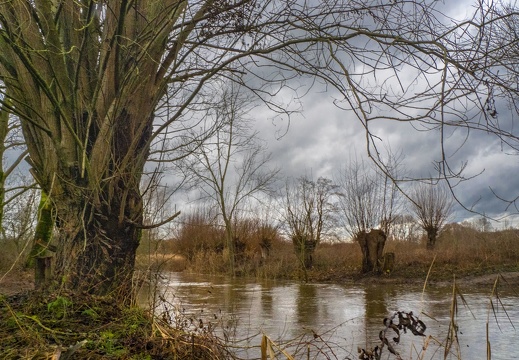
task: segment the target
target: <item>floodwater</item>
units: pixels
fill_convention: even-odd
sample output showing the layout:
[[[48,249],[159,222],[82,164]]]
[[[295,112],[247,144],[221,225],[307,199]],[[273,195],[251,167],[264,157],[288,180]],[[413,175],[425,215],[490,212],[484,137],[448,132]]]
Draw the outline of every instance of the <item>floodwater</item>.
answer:
[[[425,336],[414,336],[411,332],[401,333],[400,343],[396,344],[391,340],[395,335],[392,329],[387,330],[386,337],[403,359],[487,359],[487,338],[490,344],[491,358],[497,360],[519,358],[519,302],[518,289],[499,289],[499,297],[491,297],[492,288],[459,288],[462,295],[453,296],[453,286],[428,287],[401,285],[379,285],[308,284],[286,281],[260,281],[177,273],[163,273],[158,288],[158,293],[163,301],[159,302],[155,311],[165,313],[180,325],[193,331],[205,331],[209,328],[234,345],[239,356],[243,358],[254,359],[260,358],[260,346],[263,333],[297,359],[359,359],[358,348],[371,349],[380,344],[379,332],[386,329],[382,319],[393,316],[397,311],[412,313],[426,324]],[[448,339],[449,329],[452,325],[451,310],[454,306],[456,310],[454,318],[455,326],[451,334],[452,343]],[[382,359],[396,359],[385,346],[382,351]],[[446,355],[448,343],[452,344]],[[287,358],[280,354],[279,359]]]

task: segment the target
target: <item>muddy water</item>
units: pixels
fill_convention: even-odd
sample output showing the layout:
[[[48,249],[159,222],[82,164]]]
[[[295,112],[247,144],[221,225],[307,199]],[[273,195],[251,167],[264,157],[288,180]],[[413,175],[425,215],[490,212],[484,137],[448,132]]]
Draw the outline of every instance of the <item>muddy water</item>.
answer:
[[[396,285],[369,285],[307,284],[277,281],[258,281],[193,275],[181,273],[166,273],[159,286],[159,291],[168,305],[160,305],[156,311],[167,311],[171,317],[191,328],[211,327],[220,335],[236,345],[240,356],[244,358],[260,358],[261,334],[266,334],[276,343],[282,344],[287,341],[292,345],[286,350],[297,358],[334,359],[358,359],[358,347],[369,349],[380,344],[379,333],[385,328],[381,320],[399,311],[414,312],[427,326],[424,337],[402,334],[400,343],[394,346],[403,359],[444,359],[453,303],[453,286],[425,288]],[[457,312],[455,319],[458,330],[456,334],[458,342],[454,342],[446,359],[487,359],[487,322],[492,359],[511,359],[519,357],[519,296],[512,291],[500,290],[499,302],[493,297],[493,312],[490,300],[491,289],[473,289],[466,287],[460,289],[464,297],[456,296]],[[385,347],[382,359],[393,358]],[[387,338],[391,339],[395,333],[388,332]]]

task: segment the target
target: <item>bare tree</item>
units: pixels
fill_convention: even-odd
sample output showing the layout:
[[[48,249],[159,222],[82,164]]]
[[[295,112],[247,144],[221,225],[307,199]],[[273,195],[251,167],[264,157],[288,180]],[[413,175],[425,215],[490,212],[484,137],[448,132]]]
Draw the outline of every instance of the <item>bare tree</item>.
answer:
[[[354,236],[363,231],[369,231],[370,229],[379,227],[384,216],[389,210],[383,210],[383,187],[379,177],[374,169],[369,164],[362,160],[352,159],[347,166],[340,170],[336,181],[339,186],[339,190],[340,194],[338,203],[340,211],[340,222],[348,233]]]
[[[146,250],[149,255],[156,254],[162,242],[170,237],[173,230],[171,221],[180,215],[180,211],[177,211],[171,200],[175,193],[183,183],[182,180],[174,186],[167,183],[162,183],[161,180],[164,176],[160,168],[155,168],[143,182],[142,190],[144,211],[143,230],[141,242],[141,249]]]
[[[362,160],[352,159],[348,165],[339,172],[337,182],[339,186],[338,206],[339,210],[339,222],[342,226],[360,246],[362,253],[362,273],[379,272],[379,266],[382,262],[383,251],[387,234],[394,220],[393,216],[396,210],[398,190],[393,180],[399,165],[396,161],[388,174],[382,173]],[[383,230],[375,230],[381,226]]]
[[[30,242],[34,237],[34,230],[35,228],[38,203],[38,190],[31,187],[32,179],[26,179],[23,178],[15,180],[17,187],[30,189],[20,194],[10,201],[7,202],[4,211],[4,217],[2,227],[1,240],[5,242],[11,242],[15,247],[15,253],[9,253],[9,261],[13,261],[26,249],[30,249]],[[19,259],[22,266],[24,265],[23,261],[26,258],[22,255]]]
[[[246,202],[270,193],[272,184],[275,180],[278,170],[270,170],[268,166],[270,156],[260,141],[256,132],[251,131],[251,122],[246,118],[251,110],[252,102],[241,94],[236,84],[223,90],[218,102],[218,106],[207,115],[215,118],[211,122],[219,125],[213,136],[199,146],[191,150],[191,155],[186,159],[184,169],[192,180],[194,185],[200,190],[201,198],[216,206],[218,214],[225,228],[225,246],[227,250],[230,270],[231,275],[235,274],[235,247],[237,241],[234,225],[238,220],[238,215]]]
[[[492,230],[492,224],[488,218],[489,217],[483,216],[482,216],[475,220],[474,221],[475,227],[480,231],[484,232],[488,232]]]
[[[15,201],[16,197],[20,196],[31,188],[30,184],[24,183],[18,183],[19,186],[11,186],[14,182],[9,183],[8,178],[13,175],[27,154],[24,141],[21,133],[20,122],[9,112],[9,102],[2,104],[0,108],[0,233],[3,232],[3,224],[5,208],[10,202]],[[14,158],[11,162],[7,161],[7,157]]]
[[[427,235],[427,249],[434,249],[437,238],[442,228],[446,223],[452,213],[454,201],[452,197],[450,189],[443,183],[434,184],[426,183],[418,183],[412,191],[411,200],[411,208],[418,222]]]
[[[330,179],[320,177],[315,182],[305,176],[303,176],[294,181],[287,180],[284,195],[283,193],[282,218],[288,234],[293,243],[295,251],[304,273],[307,281],[307,270],[313,267],[313,255],[322,238],[331,230],[334,224],[334,216],[336,209],[333,199],[335,193],[336,187]]]
[[[396,215],[402,208],[402,190],[397,180],[404,178],[406,171],[403,166],[403,162],[404,158],[402,153],[398,154],[393,153],[389,148],[387,154],[384,171],[376,170],[382,189],[381,195],[382,199],[380,227],[388,237],[392,236],[393,227]]]
[[[20,169],[20,165],[27,154],[24,140],[21,131],[20,120],[9,111],[10,103],[7,99],[0,109],[0,232],[2,240],[14,241],[16,247],[17,255],[28,246],[29,233],[34,229],[34,220],[36,212],[34,208],[34,201],[36,197],[36,190],[33,180]],[[21,264],[25,258],[16,255],[13,259],[22,259]]]
[[[274,98],[281,90],[291,88],[290,78],[306,76],[322,80],[340,92],[339,106],[354,111],[366,128],[369,154],[377,160],[376,139],[371,132],[371,120],[379,118],[420,122],[428,128],[442,129],[447,125],[477,127],[489,130],[504,139],[516,139],[512,133],[497,129],[490,115],[484,127],[466,111],[466,99],[481,110],[482,99],[488,98],[489,86],[495,84],[515,94],[515,88],[506,84],[492,66],[499,65],[498,51],[491,52],[484,46],[472,47],[485,41],[488,11],[479,19],[453,26],[435,7],[440,2],[426,0],[381,2],[377,0],[335,0],[323,2],[288,1],[168,0],[160,1],[78,0],[34,1],[5,1],[0,4],[0,81],[4,83],[2,102],[20,118],[36,181],[48,195],[54,207],[58,232],[55,277],[66,280],[65,287],[103,294],[116,292],[127,298],[143,221],[143,205],[140,182],[153,143],[166,137],[185,116],[208,105],[213,94],[213,79],[233,77],[259,96],[274,110],[288,116],[293,109],[285,107]],[[450,175],[447,162],[443,162],[445,177]],[[385,80],[389,72],[392,79],[376,82],[382,75]],[[174,132],[181,141],[183,132]],[[497,16],[493,23],[503,20]]]
[[[396,214],[393,218],[392,238],[402,241],[416,241],[419,239],[421,232],[421,228],[414,218],[411,214]]]

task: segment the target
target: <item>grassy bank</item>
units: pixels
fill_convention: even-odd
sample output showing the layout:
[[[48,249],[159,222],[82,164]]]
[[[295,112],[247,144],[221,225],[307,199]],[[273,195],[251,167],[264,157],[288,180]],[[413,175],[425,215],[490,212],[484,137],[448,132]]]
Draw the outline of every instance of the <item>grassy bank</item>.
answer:
[[[483,232],[461,227],[453,227],[443,232],[434,250],[427,250],[424,241],[404,241],[389,239],[385,246],[385,252],[395,253],[395,263],[392,271],[381,278],[403,281],[423,281],[428,273],[431,281],[451,281],[453,276],[460,277],[519,271],[519,230],[511,230],[491,232]],[[141,249],[137,264],[142,268],[150,267],[170,271],[186,271],[210,274],[227,274],[229,269],[226,251],[207,247],[197,250],[193,241],[193,249],[186,249],[186,244],[180,244],[174,240],[161,242],[151,254]],[[245,249],[237,257],[237,275],[243,276],[272,279],[287,279],[302,280],[303,275],[291,243],[279,238],[272,242],[269,256],[265,259],[261,258],[257,244],[252,241],[246,244]],[[321,243],[316,250],[314,256],[314,266],[308,273],[309,281],[321,281],[338,282],[348,280],[358,280],[364,277],[360,275],[361,259],[361,251],[359,245],[350,241],[341,243]]]
[[[0,356],[3,359],[140,359],[233,359],[232,355],[224,344],[208,327],[175,322],[164,316],[159,317],[140,307],[119,307],[110,297],[98,298],[85,294],[75,295],[62,293],[50,295],[36,292],[28,294],[0,298]]]

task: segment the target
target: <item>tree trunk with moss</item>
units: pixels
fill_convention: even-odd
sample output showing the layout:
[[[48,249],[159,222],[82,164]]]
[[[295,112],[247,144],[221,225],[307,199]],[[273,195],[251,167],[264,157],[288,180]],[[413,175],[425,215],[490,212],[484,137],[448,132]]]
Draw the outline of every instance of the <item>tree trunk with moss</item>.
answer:
[[[25,267],[34,268],[37,258],[49,255],[48,252],[50,251],[49,247],[52,239],[52,234],[54,226],[54,220],[52,212],[52,205],[44,191],[41,191],[40,202],[38,208],[37,224],[35,230],[30,253]]]

